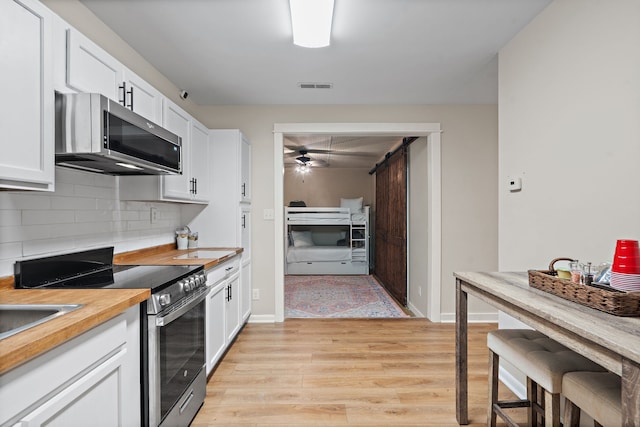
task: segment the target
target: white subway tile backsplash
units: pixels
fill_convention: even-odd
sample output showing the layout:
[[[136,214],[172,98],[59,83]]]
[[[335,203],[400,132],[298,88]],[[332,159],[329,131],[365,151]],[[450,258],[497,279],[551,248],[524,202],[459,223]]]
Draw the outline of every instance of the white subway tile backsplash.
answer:
[[[96,210],[96,199],[92,198],[68,197],[53,197],[51,201],[51,209],[68,209],[76,210],[85,209],[83,210],[91,209]]]
[[[27,241],[23,242],[22,246],[22,255],[25,257],[35,257],[36,255],[57,254],[67,252],[76,249],[73,238],[55,238],[53,239],[47,239]]]
[[[114,188],[107,188],[94,186],[84,185],[80,185],[76,184],[74,187],[74,195],[81,197],[87,197],[101,199],[114,199],[116,195]]]
[[[75,210],[75,223],[90,222],[107,222],[112,221],[113,217],[112,212],[104,210]]]
[[[103,246],[114,246],[116,253],[174,242],[175,238],[174,230],[181,225],[183,204],[125,201],[119,201],[118,181],[116,177],[88,173],[56,167],[56,191],[52,193],[36,193],[6,192],[0,193],[0,277],[13,274],[13,263],[20,259],[46,256]],[[150,207],[157,208],[158,222],[150,223]]]
[[[4,260],[8,260],[15,259],[21,257],[22,253],[22,247],[20,243],[16,242],[12,243],[0,243],[0,259]]]
[[[6,210],[25,209],[49,209],[51,205],[51,193],[30,193],[26,194],[22,193],[3,193],[2,203],[0,203],[0,209]]]
[[[22,210],[22,224],[26,225],[43,224],[61,224],[74,222],[74,211],[70,210],[57,210],[55,211],[47,209],[48,210]]]
[[[5,227],[10,226],[21,225],[21,210],[0,210],[0,226]]]

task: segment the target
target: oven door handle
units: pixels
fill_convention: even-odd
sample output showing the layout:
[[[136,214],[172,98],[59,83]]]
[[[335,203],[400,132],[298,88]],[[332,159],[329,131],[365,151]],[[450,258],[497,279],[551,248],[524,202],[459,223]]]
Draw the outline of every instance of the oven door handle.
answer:
[[[159,327],[169,325],[173,321],[180,317],[193,308],[205,300],[208,292],[208,288],[206,288],[201,295],[196,298],[184,306],[176,310],[169,313],[166,316],[158,317],[157,316],[155,324]]]

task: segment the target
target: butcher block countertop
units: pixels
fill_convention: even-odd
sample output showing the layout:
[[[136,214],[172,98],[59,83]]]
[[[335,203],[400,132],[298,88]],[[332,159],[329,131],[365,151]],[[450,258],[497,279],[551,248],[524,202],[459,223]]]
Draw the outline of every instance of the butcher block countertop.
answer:
[[[77,336],[115,317],[128,309],[148,299],[151,291],[146,289],[14,289],[13,276],[0,278],[0,304],[82,304],[83,306],[75,310],[7,338],[0,340],[0,375]],[[173,243],[114,255],[114,264],[125,265],[202,265],[206,268],[211,268],[243,252],[241,248],[197,248],[178,251]]]
[[[121,265],[204,265],[205,270],[211,268],[243,252],[243,248],[223,248],[213,247],[195,248],[183,250],[176,250],[174,243],[165,245],[134,251],[114,255],[114,264]]]
[[[63,289],[13,289],[13,278],[0,278],[0,304],[83,304],[80,308],[4,339],[0,340],[0,375],[21,364],[115,317],[133,306],[139,304],[150,297],[150,289],[128,289],[124,290],[114,289],[73,290]]]

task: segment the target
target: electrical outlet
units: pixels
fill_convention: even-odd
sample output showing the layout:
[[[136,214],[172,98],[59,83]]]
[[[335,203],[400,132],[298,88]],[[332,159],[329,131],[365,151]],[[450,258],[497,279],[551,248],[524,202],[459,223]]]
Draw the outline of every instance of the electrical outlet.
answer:
[[[259,289],[253,289],[252,292],[252,300],[259,300],[260,298],[260,293]]]
[[[263,219],[266,220],[274,220],[274,209],[264,209],[263,212]]]
[[[151,207],[150,210],[150,223],[153,224],[157,222],[158,220],[158,215],[157,208],[153,207]]]
[[[421,296],[422,294],[422,289],[420,285],[418,288],[418,295]]]

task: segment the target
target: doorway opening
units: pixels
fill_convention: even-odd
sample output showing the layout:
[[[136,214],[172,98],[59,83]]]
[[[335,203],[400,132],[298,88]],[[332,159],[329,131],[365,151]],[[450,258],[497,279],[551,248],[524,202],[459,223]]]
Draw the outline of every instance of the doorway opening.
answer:
[[[426,263],[409,266],[408,287],[416,285],[411,283],[411,269],[426,267],[427,283],[420,283],[422,292],[426,292],[427,306],[421,311],[408,306],[415,313],[420,313],[429,319],[436,322],[440,321],[440,269],[441,227],[440,204],[441,195],[440,186],[441,179],[440,162],[440,123],[332,123],[295,123],[291,124],[274,124],[274,131],[274,194],[275,228],[275,319],[278,323],[284,320],[284,272],[285,268],[284,250],[286,243],[284,212],[285,208],[284,193],[284,135],[332,135],[409,136],[426,137],[426,149],[428,153],[428,178],[425,186],[429,201],[426,216],[427,221]]]

